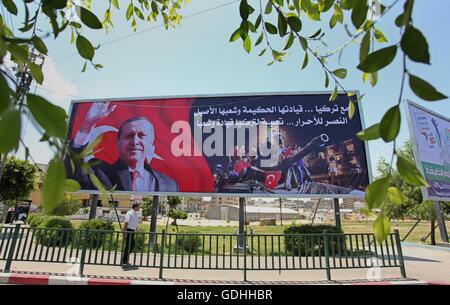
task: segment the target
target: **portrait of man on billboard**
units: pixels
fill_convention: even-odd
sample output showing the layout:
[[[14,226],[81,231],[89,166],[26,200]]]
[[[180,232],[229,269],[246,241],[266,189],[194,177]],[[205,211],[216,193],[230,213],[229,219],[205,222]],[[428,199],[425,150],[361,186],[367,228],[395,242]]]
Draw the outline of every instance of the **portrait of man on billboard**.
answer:
[[[155,130],[151,121],[146,117],[142,116],[132,117],[122,122],[119,129],[109,126],[96,126],[101,120],[111,115],[117,107],[108,103],[100,102],[92,104],[84,120],[69,145],[73,154],[80,155],[100,134],[110,131],[117,131],[117,144],[118,160],[113,164],[109,164],[92,156],[83,159],[91,166],[88,170],[79,165],[71,166],[70,160],[66,160],[66,167],[69,178],[76,180],[80,183],[82,189],[89,190],[97,189],[91,178],[92,173],[108,189],[114,189],[120,191],[177,192],[178,188],[177,182],[168,176],[153,169],[149,164],[153,158],[161,159],[155,152],[154,142],[155,138]]]

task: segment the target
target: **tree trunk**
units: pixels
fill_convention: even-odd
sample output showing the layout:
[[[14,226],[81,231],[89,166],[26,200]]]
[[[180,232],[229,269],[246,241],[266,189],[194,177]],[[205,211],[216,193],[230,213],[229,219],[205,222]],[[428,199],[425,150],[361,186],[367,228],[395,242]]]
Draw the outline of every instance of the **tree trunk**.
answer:
[[[431,245],[436,245],[435,234],[435,219],[432,219],[431,222],[431,236],[430,234],[431,241]]]

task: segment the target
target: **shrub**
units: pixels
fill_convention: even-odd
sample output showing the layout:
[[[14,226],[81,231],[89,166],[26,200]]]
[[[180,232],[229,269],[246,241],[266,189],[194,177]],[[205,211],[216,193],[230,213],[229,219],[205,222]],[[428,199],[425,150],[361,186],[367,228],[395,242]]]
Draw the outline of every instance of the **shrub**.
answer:
[[[26,222],[31,228],[35,228],[39,226],[42,222],[48,218],[50,217],[39,213],[31,213],[26,220]]]
[[[285,237],[284,238],[284,245],[287,252],[293,255],[303,256],[312,255],[317,255],[319,254],[324,255],[324,240],[323,236],[307,235],[310,234],[321,234],[325,231],[328,233],[335,233],[333,235],[328,236],[328,249],[331,256],[333,251],[338,254],[340,248],[341,253],[346,250],[345,243],[345,238],[343,234],[344,233],[342,229],[338,227],[329,225],[318,225],[314,226],[310,225],[291,225],[284,230]]]
[[[146,233],[141,229],[138,228],[135,234],[135,243],[133,251],[139,251],[137,252],[145,251],[145,250],[147,247],[146,242],[148,234],[144,234]]]
[[[198,249],[201,248],[202,242],[202,236],[197,234],[201,232],[197,232],[193,231],[195,232],[189,232],[189,234],[177,234],[176,237],[176,246],[179,251],[183,250],[188,253],[193,253],[197,252]]]
[[[38,243],[45,246],[64,246],[68,243],[71,242],[74,234],[72,223],[68,220],[60,217],[45,217],[45,218],[38,227],[39,230],[36,233]]]
[[[63,201],[51,209],[47,209],[45,210],[46,214],[51,215],[58,216],[73,215],[77,213],[77,212],[81,206],[81,202],[79,200],[75,200],[71,197],[67,195],[63,200]]]
[[[82,222],[79,227],[80,230],[88,229],[88,234],[86,239],[85,233],[81,232],[82,236],[83,243],[89,248],[94,248],[94,249],[103,247],[106,248],[114,248],[112,244],[111,237],[111,231],[114,231],[114,226],[112,222],[108,220],[100,219],[93,219]]]

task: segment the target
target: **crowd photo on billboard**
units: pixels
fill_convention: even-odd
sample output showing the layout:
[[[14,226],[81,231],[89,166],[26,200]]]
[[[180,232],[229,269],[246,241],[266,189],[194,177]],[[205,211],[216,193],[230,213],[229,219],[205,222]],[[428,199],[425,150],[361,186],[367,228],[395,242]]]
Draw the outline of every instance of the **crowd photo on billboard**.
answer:
[[[369,182],[369,173],[366,146],[354,135],[363,129],[361,114],[357,108],[351,120],[348,116],[348,97],[340,93],[334,101],[329,101],[330,94],[281,94],[277,95],[224,96],[178,98],[77,101],[72,104],[68,137],[68,149],[65,163],[68,177],[79,182],[83,191],[98,191],[101,184],[106,190],[131,192],[162,193],[212,193],[232,195],[253,194],[272,196],[331,195],[362,197]]]

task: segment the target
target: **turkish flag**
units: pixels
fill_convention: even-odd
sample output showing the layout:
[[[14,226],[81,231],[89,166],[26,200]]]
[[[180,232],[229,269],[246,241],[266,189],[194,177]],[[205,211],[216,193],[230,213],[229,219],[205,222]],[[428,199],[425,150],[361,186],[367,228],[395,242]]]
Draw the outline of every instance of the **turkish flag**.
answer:
[[[280,180],[282,175],[281,171],[271,171],[265,173],[265,178],[264,183],[266,187],[272,190],[273,189],[278,185],[279,180]]]
[[[213,177],[206,159],[202,156],[174,156],[171,150],[171,146],[172,140],[178,135],[171,132],[172,124],[177,121],[184,121],[189,122],[190,112],[194,99],[189,99],[180,98],[176,99],[150,100],[114,101],[109,103],[118,107],[109,115],[100,121],[96,126],[110,126],[118,129],[123,122],[133,117],[145,117],[149,119],[154,127],[155,138],[154,142],[155,148],[155,153],[164,160],[152,159],[149,165],[154,169],[170,177],[176,181],[180,192],[213,192]],[[101,142],[95,149],[95,157],[108,163],[112,164],[116,162],[118,158],[117,143],[117,132],[110,131],[103,134]],[[91,102],[76,104],[72,117],[70,139],[74,138],[92,104]],[[191,144],[196,142],[191,137]]]

